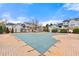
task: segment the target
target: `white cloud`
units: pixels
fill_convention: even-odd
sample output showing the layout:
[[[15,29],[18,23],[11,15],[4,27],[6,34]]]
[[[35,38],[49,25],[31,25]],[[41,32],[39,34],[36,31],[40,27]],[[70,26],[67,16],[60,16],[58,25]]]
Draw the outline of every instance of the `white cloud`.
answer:
[[[40,23],[44,26],[47,24],[52,24],[50,23],[55,24],[60,23],[64,20],[47,20],[49,21],[42,22]]]
[[[30,18],[21,16],[16,18],[18,19],[16,20],[23,22],[29,21],[29,19]]]
[[[66,5],[65,3],[63,7],[68,10],[79,11],[79,3],[67,3]]]
[[[31,5],[34,3],[27,3],[25,4]]]
[[[21,23],[25,21],[29,21],[29,18],[22,16],[20,16],[15,19],[11,17],[10,13],[6,12],[2,15],[3,20],[7,20],[7,22],[16,23]]]
[[[7,18],[11,16],[10,13],[6,12],[5,11],[2,15],[3,18]]]

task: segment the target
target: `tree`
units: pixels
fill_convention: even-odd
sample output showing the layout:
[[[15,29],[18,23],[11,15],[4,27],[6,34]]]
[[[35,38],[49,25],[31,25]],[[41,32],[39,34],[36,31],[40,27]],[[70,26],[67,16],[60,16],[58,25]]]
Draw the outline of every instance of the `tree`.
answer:
[[[46,32],[49,32],[49,26],[50,25],[46,24]]]
[[[47,23],[46,26],[43,26],[43,31],[48,32],[49,32],[49,25]]]
[[[2,34],[3,33],[3,29],[1,25],[0,27],[0,33]]]
[[[12,27],[11,33],[14,33],[14,29]]]
[[[43,26],[43,31],[47,32],[46,31],[46,27],[44,26]]]
[[[10,32],[8,28],[8,26],[5,31],[7,33],[9,33]]]
[[[33,24],[32,27],[32,31],[37,30],[38,26],[39,23],[37,19],[33,18],[31,22]]]

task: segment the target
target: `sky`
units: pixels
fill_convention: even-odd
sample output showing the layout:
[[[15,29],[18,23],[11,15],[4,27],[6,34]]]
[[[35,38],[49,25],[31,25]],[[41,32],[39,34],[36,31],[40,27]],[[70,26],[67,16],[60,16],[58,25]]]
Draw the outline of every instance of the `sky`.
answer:
[[[4,18],[8,20],[10,22],[16,22],[14,23],[21,22],[27,22],[33,20],[31,19],[35,19],[39,21],[39,23],[44,24],[42,25],[53,23],[60,23],[64,20],[72,18],[79,18],[79,3],[0,3],[0,20],[4,19]]]

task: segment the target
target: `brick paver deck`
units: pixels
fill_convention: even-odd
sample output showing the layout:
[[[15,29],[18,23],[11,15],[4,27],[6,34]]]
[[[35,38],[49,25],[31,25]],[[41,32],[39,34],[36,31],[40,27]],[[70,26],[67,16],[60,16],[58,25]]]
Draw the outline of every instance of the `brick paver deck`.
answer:
[[[0,36],[0,56],[37,56],[41,54],[39,53],[31,47],[22,41],[16,38],[10,34],[3,34],[1,35]]]
[[[52,36],[58,40],[61,40],[59,42],[54,45],[56,46],[52,46],[44,55],[49,56],[79,56],[79,34],[67,34],[63,35],[58,35]]]
[[[39,52],[35,50],[30,46],[25,43],[19,39],[18,39],[14,36],[10,34],[0,34],[0,56],[38,56],[41,54]],[[42,55],[49,56],[79,56],[79,34],[67,34],[59,35],[61,34],[57,34],[52,37],[57,38],[55,39],[59,40],[56,44],[48,49],[48,51],[47,51]]]

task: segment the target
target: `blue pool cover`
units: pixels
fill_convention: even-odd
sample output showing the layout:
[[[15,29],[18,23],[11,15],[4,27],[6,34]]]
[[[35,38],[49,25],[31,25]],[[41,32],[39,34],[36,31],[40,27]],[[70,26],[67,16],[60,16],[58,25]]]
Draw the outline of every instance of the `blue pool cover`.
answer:
[[[16,37],[22,40],[32,47],[33,48],[42,54],[43,53],[45,52],[58,41],[51,36],[53,36],[52,33],[31,33],[21,34],[17,33],[13,35],[17,36]]]

